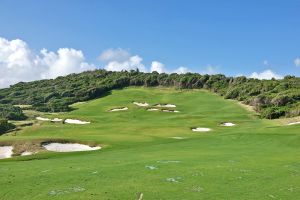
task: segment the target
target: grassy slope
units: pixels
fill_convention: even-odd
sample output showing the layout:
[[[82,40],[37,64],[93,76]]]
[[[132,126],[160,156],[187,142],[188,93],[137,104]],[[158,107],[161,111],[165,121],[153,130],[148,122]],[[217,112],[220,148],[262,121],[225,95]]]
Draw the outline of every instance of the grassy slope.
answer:
[[[250,113],[234,102],[224,100],[220,97],[205,91],[144,88],[130,88],[123,90],[113,91],[112,95],[75,106],[79,109],[60,117],[71,117],[91,121],[90,125],[74,125],[45,123],[26,128],[15,136],[2,136],[0,140],[20,139],[65,138],[87,141],[95,141],[105,146],[102,150],[93,152],[65,153],[45,153],[24,158],[16,158],[0,161],[0,199],[128,199],[136,199],[136,194],[140,192],[144,193],[144,199],[295,199],[299,199],[300,193],[300,143],[299,126],[280,126],[271,121],[261,120],[255,117],[254,113]],[[174,103],[181,112],[177,113],[148,112],[133,105],[132,101],[146,101],[151,104],[160,103]],[[208,127],[214,130],[209,133],[196,133],[189,131],[192,126]],[[129,111],[112,113],[106,111],[112,107],[129,106]],[[221,127],[217,124],[224,120],[239,124],[235,127]],[[180,163],[159,163],[160,160],[176,160]],[[169,182],[165,179],[180,177],[179,182]],[[188,137],[188,139],[180,140],[171,139],[172,136]],[[153,171],[144,167],[148,165],[155,166],[159,168]]]

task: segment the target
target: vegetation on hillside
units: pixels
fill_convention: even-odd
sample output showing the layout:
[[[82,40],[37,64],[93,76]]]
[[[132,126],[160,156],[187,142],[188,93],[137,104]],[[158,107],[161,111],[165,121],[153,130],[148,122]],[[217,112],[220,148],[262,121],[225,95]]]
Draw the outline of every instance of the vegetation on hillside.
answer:
[[[261,117],[271,119],[278,118],[282,116],[286,116],[290,117],[300,115],[300,79],[293,76],[287,76],[281,80],[265,80],[249,79],[243,76],[239,77],[227,77],[221,74],[213,75],[201,75],[196,73],[178,74],[169,74],[153,72],[151,73],[143,73],[135,70],[130,71],[114,72],[102,70],[97,70],[93,71],[89,71],[78,74],[73,74],[63,77],[59,77],[55,79],[35,81],[26,83],[22,82],[0,90],[0,103],[8,105],[31,104],[32,108],[39,111],[52,112],[70,111],[69,105],[73,103],[97,98],[107,94],[114,89],[118,89],[130,86],[140,86],[153,87],[158,86],[175,87],[181,89],[206,89],[217,93],[227,99],[234,99],[242,101],[246,104],[254,106],[256,111],[261,112]]]
[[[22,120],[26,119],[26,117],[23,112],[21,108],[16,106],[11,105],[7,104],[9,105],[0,104],[0,118],[4,118],[10,120]]]
[[[15,124],[14,126],[13,124],[8,122],[7,119],[1,118],[0,119],[0,135],[1,135],[10,130],[15,128]]]

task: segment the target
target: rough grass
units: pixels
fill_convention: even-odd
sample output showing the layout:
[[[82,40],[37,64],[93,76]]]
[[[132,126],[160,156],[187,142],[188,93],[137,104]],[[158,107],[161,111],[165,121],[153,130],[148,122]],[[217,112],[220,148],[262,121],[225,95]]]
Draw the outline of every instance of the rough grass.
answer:
[[[24,127],[14,136],[6,136],[0,137],[0,142],[11,141],[27,141],[56,139],[81,141],[101,144],[105,147],[98,151],[87,152],[57,153],[52,152],[0,161],[0,199],[10,200],[23,199],[135,199],[143,193],[143,199],[214,199],[250,199],[299,199],[300,193],[300,126],[284,126],[276,121],[262,120],[256,117],[255,113],[247,111],[235,102],[225,100],[218,96],[205,91],[197,90],[179,90],[159,88],[130,88],[113,91],[111,95],[85,103],[73,105],[77,109],[69,113],[64,113],[54,117],[69,118],[91,121],[89,125],[76,125],[57,123],[41,122],[31,127]],[[163,102],[175,104],[180,113],[154,112],[149,112],[132,104],[132,101],[147,102],[150,106]],[[192,132],[189,127],[206,127],[214,130],[207,134]],[[107,112],[110,108],[126,106],[129,110],[122,112]],[[218,125],[224,121],[238,124],[233,127],[223,127]],[[170,137],[182,137],[186,139],[176,140]],[[156,170],[151,170],[148,166],[153,166]]]

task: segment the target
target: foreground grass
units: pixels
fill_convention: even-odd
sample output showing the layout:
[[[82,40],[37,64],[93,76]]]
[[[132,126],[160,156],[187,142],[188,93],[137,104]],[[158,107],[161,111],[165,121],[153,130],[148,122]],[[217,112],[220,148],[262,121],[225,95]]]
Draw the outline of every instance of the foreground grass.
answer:
[[[0,141],[18,140],[22,141],[46,139],[68,139],[99,143],[105,148],[101,150],[92,152],[64,153],[42,153],[38,155],[9,159],[0,161],[0,199],[137,199],[138,193],[143,193],[145,199],[299,199],[300,193],[300,126],[283,126],[273,121],[263,120],[257,118],[254,113],[249,112],[234,102],[224,100],[220,97],[205,91],[195,90],[180,90],[157,88],[129,88],[124,90],[116,90],[110,95],[100,99],[75,105],[76,110],[58,116],[91,121],[91,125],[75,125],[44,122],[24,129],[18,132],[16,136],[6,136],[0,137]],[[175,103],[180,113],[149,112],[132,104],[132,101],[145,101],[151,104],[162,103]],[[207,127],[213,130],[208,133],[196,133],[191,131],[190,127]],[[106,111],[112,108],[123,106],[129,107],[128,111],[111,113]],[[236,127],[222,127],[218,124],[226,121],[237,123]],[[177,140],[170,137],[183,137],[187,139]]]

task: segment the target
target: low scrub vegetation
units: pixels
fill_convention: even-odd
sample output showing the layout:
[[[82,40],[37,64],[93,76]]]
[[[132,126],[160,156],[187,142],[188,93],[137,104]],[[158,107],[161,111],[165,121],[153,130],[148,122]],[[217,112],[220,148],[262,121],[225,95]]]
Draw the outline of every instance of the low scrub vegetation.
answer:
[[[1,135],[10,130],[15,128],[15,125],[14,125],[10,123],[5,119],[0,119],[0,135]]]

